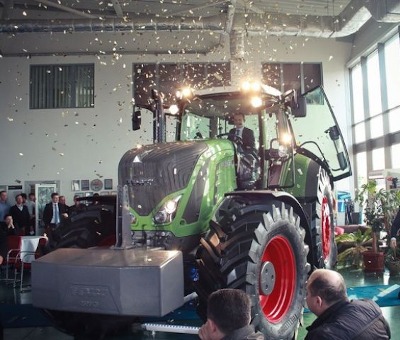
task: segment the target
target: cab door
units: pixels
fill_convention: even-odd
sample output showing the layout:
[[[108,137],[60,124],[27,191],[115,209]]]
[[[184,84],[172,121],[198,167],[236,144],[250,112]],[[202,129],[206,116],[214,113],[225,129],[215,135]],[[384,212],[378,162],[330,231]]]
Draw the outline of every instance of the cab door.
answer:
[[[292,121],[292,126],[296,142],[296,152],[304,155],[316,161],[325,167],[334,181],[350,176],[352,174],[349,156],[343,137],[330,104],[322,87],[317,87],[312,90],[302,95],[299,100],[300,104],[306,107],[298,117],[294,112],[295,117]]]

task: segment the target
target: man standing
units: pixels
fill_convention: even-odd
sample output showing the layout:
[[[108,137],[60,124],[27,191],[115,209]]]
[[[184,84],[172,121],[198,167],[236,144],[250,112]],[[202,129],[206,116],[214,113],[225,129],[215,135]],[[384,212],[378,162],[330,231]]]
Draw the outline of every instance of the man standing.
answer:
[[[45,226],[46,230],[51,233],[55,229],[62,223],[64,219],[68,218],[68,215],[66,211],[65,205],[59,204],[59,194],[55,192],[51,194],[51,202],[45,205],[43,213],[43,219]]]
[[[379,307],[373,300],[348,300],[345,282],[341,274],[332,270],[322,269],[316,269],[310,276],[306,286],[307,293],[306,300],[308,308],[318,317],[307,329],[308,333],[304,340],[339,340],[356,339],[369,340],[390,339],[391,335],[390,328]]]
[[[209,297],[207,311],[207,322],[199,329],[199,337],[203,340],[242,340],[246,339],[263,340],[264,338],[263,334],[259,332],[255,332],[254,327],[250,325],[251,317],[251,304],[249,296],[243,290],[233,289],[221,289],[212,293]]]
[[[10,206],[7,202],[7,192],[5,191],[0,191],[0,222],[4,221],[5,216],[9,213],[10,207]]]
[[[12,217],[15,224],[19,230],[19,231],[23,233],[23,235],[29,235],[30,229],[30,217],[28,209],[23,203],[23,197],[20,193],[15,197],[16,203],[16,204],[10,208],[9,213]]]

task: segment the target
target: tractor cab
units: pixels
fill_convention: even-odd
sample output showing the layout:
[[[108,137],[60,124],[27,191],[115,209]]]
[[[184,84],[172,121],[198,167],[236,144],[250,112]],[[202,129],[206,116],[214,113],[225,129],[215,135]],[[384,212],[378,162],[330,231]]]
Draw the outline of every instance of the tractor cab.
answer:
[[[337,180],[348,176],[351,170],[348,156],[341,133],[328,101],[322,88],[318,87],[300,96],[294,90],[283,93],[269,86],[257,84],[246,84],[241,87],[224,87],[197,91],[185,89],[177,92],[178,106],[169,108],[179,116],[176,135],[178,140],[189,141],[227,138],[234,141],[236,152],[236,165],[238,176],[238,187],[244,189],[281,189],[294,187],[296,170],[295,154],[303,155],[314,160],[326,169],[332,178]],[[245,116],[245,126],[253,131],[255,139],[255,145],[251,150],[244,148],[241,140],[231,136],[234,127],[233,118],[238,112]]]

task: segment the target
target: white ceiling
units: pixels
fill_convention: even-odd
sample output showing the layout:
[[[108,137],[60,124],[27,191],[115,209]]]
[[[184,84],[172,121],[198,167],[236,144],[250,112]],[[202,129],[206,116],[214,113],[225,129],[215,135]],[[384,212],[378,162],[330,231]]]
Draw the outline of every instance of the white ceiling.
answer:
[[[125,1],[115,0],[103,1],[81,0],[62,0],[58,1],[50,0],[2,0],[0,3],[2,7],[2,20],[13,19],[21,19],[25,20],[36,19],[69,18],[131,18],[137,15],[155,15],[160,18],[167,17],[208,17],[228,12],[230,6],[238,13],[281,14],[324,16],[336,16],[340,14],[351,0],[301,0],[255,1],[243,0],[227,1],[217,0],[213,1],[193,0],[180,1],[174,0],[157,0]]]
[[[166,30],[204,30],[223,31],[229,33],[233,30],[250,32],[257,31],[264,31],[268,34],[283,35],[300,35],[336,38],[353,34],[369,19],[385,22],[400,22],[400,1],[386,0],[278,0],[274,1],[258,0],[216,0],[212,1],[192,0],[154,0],[132,1],[110,0],[0,0],[0,32],[80,31]]]
[[[138,34],[146,33],[150,38],[152,33],[158,33],[160,38],[174,31],[174,40],[183,38],[185,32],[195,32],[199,35],[208,33],[227,38],[231,46],[238,46],[244,35],[258,34],[280,36],[299,36],[325,38],[333,38],[350,37],[371,20],[384,23],[400,23],[400,1],[388,0],[234,0],[227,1],[221,0],[146,0],[140,1],[118,0],[0,0],[0,50],[5,54],[19,53],[15,44],[10,38],[28,32],[61,34],[77,32],[90,33],[132,32]],[[47,51],[47,53],[63,51],[62,46]],[[43,46],[38,46],[38,50],[46,50],[47,47],[43,41]],[[207,52],[211,48],[206,45],[203,50]],[[68,39],[64,37],[60,43],[65,43]],[[208,45],[213,45],[216,41],[211,41]],[[24,35],[25,41],[30,40]],[[81,34],[81,41],[85,35]],[[20,45],[19,51],[24,48]]]

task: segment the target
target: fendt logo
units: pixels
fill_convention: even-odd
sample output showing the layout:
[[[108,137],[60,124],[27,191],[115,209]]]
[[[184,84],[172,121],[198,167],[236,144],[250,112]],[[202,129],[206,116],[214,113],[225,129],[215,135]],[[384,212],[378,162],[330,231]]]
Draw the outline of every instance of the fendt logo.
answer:
[[[131,181],[130,181],[132,186],[140,186],[151,185],[153,184],[155,179],[153,178],[140,178],[136,179],[131,179]]]

